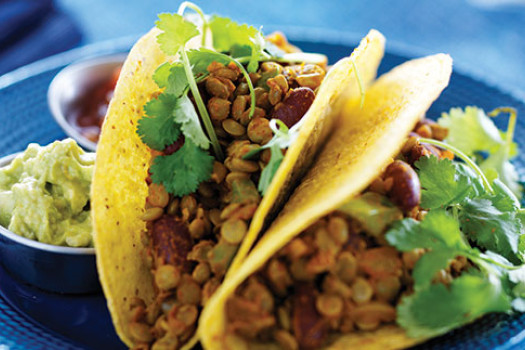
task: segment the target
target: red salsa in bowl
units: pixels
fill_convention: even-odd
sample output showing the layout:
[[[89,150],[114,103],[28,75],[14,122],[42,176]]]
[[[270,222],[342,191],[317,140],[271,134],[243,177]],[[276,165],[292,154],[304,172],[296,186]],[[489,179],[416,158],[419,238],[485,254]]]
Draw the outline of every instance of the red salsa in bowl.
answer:
[[[99,57],[70,65],[58,73],[50,84],[48,92],[48,102],[52,115],[68,136],[76,140],[80,145],[89,150],[95,151],[104,118],[123,64],[127,54],[121,54]]]
[[[109,76],[107,81],[102,81],[98,84],[86,90],[84,94],[79,96],[70,106],[67,115],[66,120],[81,133],[84,137],[93,142],[98,142],[101,127],[105,117],[109,103],[113,95],[114,89],[120,73],[121,65],[114,69],[112,74]]]

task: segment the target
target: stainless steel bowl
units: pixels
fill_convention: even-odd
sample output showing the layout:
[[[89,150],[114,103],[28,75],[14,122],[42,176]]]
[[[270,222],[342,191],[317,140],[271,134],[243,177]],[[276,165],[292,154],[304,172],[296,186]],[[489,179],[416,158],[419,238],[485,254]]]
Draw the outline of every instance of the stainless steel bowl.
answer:
[[[95,293],[101,291],[96,266],[95,248],[78,248],[57,246],[41,243],[18,235],[1,226],[0,227],[0,262],[9,273],[22,281],[48,291],[71,294]],[[13,154],[0,159],[0,167],[6,166],[14,159],[17,154]]]
[[[72,104],[82,98],[84,93],[89,90],[105,81],[107,81],[117,67],[121,66],[128,54],[126,53],[112,55],[99,57],[71,64],[59,72],[55,77],[51,83],[48,90],[48,104],[52,115],[68,136],[74,139],[83,147],[91,151],[95,151],[96,147],[96,143],[83,136],[76,128],[72,126],[68,117]]]

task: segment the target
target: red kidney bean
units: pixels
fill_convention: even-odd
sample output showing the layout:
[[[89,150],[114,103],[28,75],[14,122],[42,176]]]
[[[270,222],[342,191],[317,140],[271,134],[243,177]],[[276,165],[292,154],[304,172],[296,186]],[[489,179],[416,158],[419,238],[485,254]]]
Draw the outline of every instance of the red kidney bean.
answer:
[[[309,88],[305,87],[301,87],[296,89],[291,90],[283,102],[277,105],[271,117],[283,121],[289,128],[296,124],[306,113],[315,99],[315,93]]]
[[[170,155],[174,153],[180,149],[184,145],[185,139],[184,135],[181,134],[177,140],[171,144],[165,147],[164,152],[165,155]]]
[[[433,155],[439,158],[440,156],[440,151],[435,147],[431,145],[427,144],[420,144],[418,141],[405,155],[407,159],[408,162],[412,165],[420,158],[423,156],[428,156]]]
[[[295,285],[295,295],[292,315],[293,319],[292,324],[295,336],[301,348],[306,349],[319,348],[322,344],[327,335],[328,326],[321,316],[318,312],[315,305],[316,300],[315,295],[315,286],[308,283],[303,283]]]
[[[419,179],[417,174],[410,165],[400,160],[396,160],[387,167],[384,176],[385,180],[392,177],[393,183],[392,187],[388,193],[390,199],[405,212],[408,212],[419,205],[421,196],[421,188]]]
[[[152,247],[154,251],[154,256],[158,259],[162,259],[165,264],[170,264],[180,268],[184,272],[191,272],[192,263],[187,258],[188,253],[192,250],[192,240],[187,226],[184,222],[169,215],[164,215],[154,222],[150,231]]]

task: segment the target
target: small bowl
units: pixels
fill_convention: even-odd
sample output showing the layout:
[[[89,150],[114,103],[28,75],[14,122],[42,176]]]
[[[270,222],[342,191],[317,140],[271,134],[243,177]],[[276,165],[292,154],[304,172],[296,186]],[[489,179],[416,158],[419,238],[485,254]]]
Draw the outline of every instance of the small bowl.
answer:
[[[101,290],[96,267],[95,248],[78,248],[57,246],[46,244],[23,237],[12,232],[0,225],[0,262],[9,273],[22,281],[48,291],[67,294],[80,294],[95,293]],[[13,154],[0,159],[0,167],[8,165],[18,154]]]
[[[71,64],[59,72],[50,84],[47,97],[50,110],[57,123],[58,123],[68,136],[74,139],[83,147],[88,150],[92,151],[96,151],[96,143],[89,139],[80,132],[79,128],[72,124],[72,118],[73,106],[83,99],[89,91],[110,81],[112,76],[117,69],[122,65],[128,53],[121,53],[112,55],[99,57]]]

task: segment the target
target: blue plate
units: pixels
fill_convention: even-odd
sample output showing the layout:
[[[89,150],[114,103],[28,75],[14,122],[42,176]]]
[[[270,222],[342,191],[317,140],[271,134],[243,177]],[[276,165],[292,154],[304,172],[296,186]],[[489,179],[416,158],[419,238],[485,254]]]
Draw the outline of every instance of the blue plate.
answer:
[[[119,349],[124,347],[115,334],[102,294],[71,296],[47,293],[19,282],[0,268],[0,350],[4,344],[10,349]],[[46,100],[47,87],[56,73],[67,64],[85,57],[127,51],[134,39],[125,39],[120,41],[100,44],[71,51],[37,63],[0,78],[0,156],[23,150],[31,141],[44,144],[66,137],[49,113]],[[520,349],[525,347],[525,315],[490,315],[473,324],[452,332],[443,337],[432,340],[416,348],[425,349]],[[520,139],[525,130],[525,103],[508,93],[461,73],[454,71],[448,87],[430,109],[428,116],[437,117],[443,111],[456,106],[476,105],[486,110],[505,105],[515,107],[521,117],[516,128],[517,141],[522,152],[515,162],[522,172],[525,168],[525,139]],[[314,41],[300,33],[295,33],[292,38],[304,38],[293,42],[306,51],[327,53],[331,62],[349,54],[357,41],[356,37],[350,38],[324,36]],[[380,74],[403,62],[411,55],[400,54],[401,50],[393,50],[389,48],[380,68]],[[499,127],[505,128],[506,121],[497,120]]]

